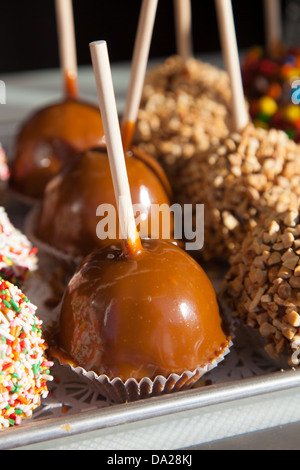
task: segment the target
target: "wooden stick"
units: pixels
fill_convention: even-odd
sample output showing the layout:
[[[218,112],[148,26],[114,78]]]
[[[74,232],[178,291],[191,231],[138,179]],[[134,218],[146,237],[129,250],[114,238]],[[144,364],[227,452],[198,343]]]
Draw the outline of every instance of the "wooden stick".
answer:
[[[128,255],[135,255],[142,250],[141,242],[136,227],[127,173],[119,123],[115,96],[111,71],[106,41],[97,41],[90,43],[90,48],[97,89],[100,109],[105,134],[110,165],[119,217],[121,234],[121,238],[124,242],[123,247],[124,252]]]
[[[131,73],[125,108],[122,121],[122,131],[124,150],[127,151],[131,147],[136,122],[141,99],[147,66],[149,54],[157,8],[158,0],[143,0],[139,20],[133,56]]]
[[[222,47],[224,59],[231,83],[232,99],[233,122],[234,130],[239,132],[243,130],[249,121],[249,116],[246,107],[242,79],[235,27],[231,0],[215,0]]]
[[[271,54],[282,42],[283,31],[282,30],[281,5],[280,0],[264,0],[264,10],[265,26],[266,48],[268,53]]]
[[[174,0],[174,4],[175,24],[176,34],[177,52],[182,58],[185,62],[190,58],[193,57],[192,24],[192,17],[191,0]]]
[[[72,0],[55,0],[59,46],[61,67],[63,75],[65,94],[66,98],[78,98],[78,81],[77,60],[76,45],[73,10]]]

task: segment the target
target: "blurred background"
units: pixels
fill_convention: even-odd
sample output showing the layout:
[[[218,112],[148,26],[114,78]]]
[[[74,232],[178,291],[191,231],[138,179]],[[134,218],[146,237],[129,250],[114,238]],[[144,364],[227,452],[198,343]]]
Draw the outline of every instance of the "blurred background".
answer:
[[[0,74],[30,70],[54,68],[59,66],[59,61],[54,0],[13,0],[5,1],[1,0],[0,53]],[[131,59],[140,8],[141,0],[122,1],[118,0],[73,0],[77,41],[78,61],[79,65],[87,65],[91,64],[88,43],[94,40],[105,39],[108,43],[111,62],[127,61]],[[239,47],[244,49],[254,45],[264,45],[263,0],[233,0],[233,3]],[[192,0],[194,54],[220,51],[220,46],[214,3],[214,0]],[[158,8],[150,55],[150,58],[166,57],[176,52],[174,23],[173,0],[160,0]],[[286,29],[288,41],[294,41],[299,33],[299,0],[282,0],[282,9],[285,20],[289,24]]]

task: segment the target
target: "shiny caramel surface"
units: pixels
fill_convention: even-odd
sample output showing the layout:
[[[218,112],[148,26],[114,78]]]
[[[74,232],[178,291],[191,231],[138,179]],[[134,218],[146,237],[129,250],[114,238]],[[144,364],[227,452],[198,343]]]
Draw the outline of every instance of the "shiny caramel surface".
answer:
[[[118,240],[119,227],[115,196],[107,153],[103,148],[89,150],[76,157],[67,167],[48,184],[43,199],[36,234],[39,239],[66,253],[76,256],[84,256],[90,253],[93,249],[107,244],[114,240]],[[125,158],[132,198],[133,203],[141,204],[149,223],[149,231],[144,231],[147,238],[151,229],[151,204],[171,204],[170,197],[170,190],[164,173],[158,175],[156,169],[157,162],[154,166],[140,154],[128,153]],[[97,207],[103,204],[109,204],[115,207],[116,215],[116,238],[113,233],[109,233],[109,239],[104,241],[100,239],[97,233],[97,226],[102,217],[96,215]],[[171,217],[170,227],[172,231],[173,224]],[[159,235],[159,224],[156,229]]]
[[[123,380],[133,377],[139,379],[146,377],[154,378],[158,374],[167,376],[171,373],[181,373],[207,364],[219,356],[228,344],[228,338],[223,328],[215,293],[212,284],[203,270],[193,259],[182,250],[168,242],[159,240],[142,241],[144,249],[140,255],[133,257],[125,257],[119,246],[109,246],[88,256],[77,270],[66,289],[62,305],[59,324],[58,347],[55,355],[63,362],[68,362],[110,377],[119,377]]]
[[[59,172],[76,154],[93,146],[102,145],[104,133],[99,109],[94,105],[75,99],[67,99],[61,102],[51,105],[36,112],[22,125],[16,142],[15,153],[13,160],[11,182],[14,189],[30,197],[41,198],[45,187],[49,180]]]

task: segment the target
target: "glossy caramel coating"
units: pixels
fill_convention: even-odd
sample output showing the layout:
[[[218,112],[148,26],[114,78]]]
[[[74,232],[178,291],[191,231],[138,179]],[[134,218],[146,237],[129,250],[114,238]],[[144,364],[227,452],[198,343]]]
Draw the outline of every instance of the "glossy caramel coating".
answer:
[[[140,254],[134,257],[123,256],[120,246],[110,246],[89,255],[82,263],[71,280],[64,294],[59,323],[58,346],[54,351],[61,362],[67,362],[98,374],[105,374],[110,378],[119,377],[124,381],[131,377],[138,380],[144,377],[155,378],[158,374],[166,377],[171,373],[182,373],[210,363],[221,355],[228,346],[229,339],[224,329],[214,289],[205,272],[189,255],[179,248],[168,242],[159,240],[142,241],[144,249]]]
[[[102,218],[96,216],[97,207],[102,204],[110,204],[114,206],[116,211],[116,234],[120,233],[119,229],[116,203],[108,157],[105,149],[98,148],[89,150],[76,157],[67,167],[48,184],[44,196],[36,230],[37,237],[42,241],[70,255],[82,257],[87,255],[95,248],[100,247],[119,239],[110,237],[109,241],[99,239],[96,232],[97,225]],[[164,173],[159,165],[151,158],[139,151],[135,153],[127,153],[125,158],[132,198],[132,203],[141,203],[151,224],[150,209],[151,204],[171,204],[171,191]],[[173,224],[172,218],[170,227],[172,232]],[[150,231],[143,238],[148,238]]]
[[[97,145],[103,145],[104,139],[104,133],[99,108],[91,104],[75,99],[65,99],[64,101],[54,104],[37,111],[21,127],[17,140],[12,166],[11,184],[14,189],[23,194],[33,198],[41,198],[47,183],[54,176],[73,158],[80,152]]]

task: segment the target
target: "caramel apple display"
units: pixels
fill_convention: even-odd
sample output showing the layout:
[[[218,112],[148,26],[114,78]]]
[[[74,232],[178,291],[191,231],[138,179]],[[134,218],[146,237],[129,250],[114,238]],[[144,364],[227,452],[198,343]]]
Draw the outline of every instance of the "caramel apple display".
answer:
[[[257,332],[268,354],[275,359],[286,356],[292,367],[299,364],[292,359],[298,359],[300,342],[300,313],[299,306],[300,284],[300,250],[300,220],[299,211],[278,214],[275,213],[256,226],[252,233],[246,237],[237,253],[230,258],[230,267],[222,287],[222,299],[241,322]]]
[[[47,359],[45,352],[47,345],[42,337],[42,322],[37,315],[36,308],[19,288],[4,279],[0,278],[1,299],[0,304],[0,347],[1,351],[0,368],[0,430],[16,425],[20,425],[23,419],[30,418],[33,412],[41,403],[41,399],[46,398],[48,394],[47,383],[54,379],[49,373],[53,363]]]
[[[162,240],[141,241],[135,223],[116,108],[112,104],[114,99],[112,79],[109,73],[109,62],[106,41],[98,41],[90,45],[98,92],[108,149],[108,153],[116,200],[124,196],[128,207],[122,206],[119,210],[120,225],[124,231],[121,244],[108,246],[89,255],[78,268],[65,291],[58,323],[58,347],[55,352],[61,362],[69,364],[77,371],[96,383],[104,394],[115,401],[126,401],[186,388],[192,385],[204,372],[217,365],[227,352],[230,344],[230,337],[224,330],[214,290],[206,275],[199,265],[177,246]]]
[[[72,7],[71,0],[57,0],[56,6],[58,21],[61,56],[61,64],[65,89],[64,99],[36,111],[21,125],[16,141],[11,170],[11,186],[18,193],[30,198],[38,199],[42,197],[46,184],[69,162],[80,152],[92,147],[103,144],[103,131],[101,118],[98,107],[79,99],[78,92],[78,82],[74,31]]]
[[[90,253],[93,249],[104,245],[113,239],[118,241],[119,227],[117,221],[116,228],[117,239],[113,234],[107,233],[103,239],[99,238],[97,232],[97,225],[101,219],[96,215],[98,206],[102,204],[111,204],[117,210],[107,154],[105,149],[91,149],[78,156],[58,175],[47,185],[41,205],[35,230],[35,235],[37,239],[56,249],[75,258],[81,258]],[[132,151],[126,154],[126,162],[133,203],[140,205],[145,221],[144,238],[150,238],[151,232],[161,236],[161,231],[157,221],[151,222],[151,204],[171,205],[171,190],[167,179],[164,173],[157,163],[137,149]],[[172,221],[169,229],[172,231]]]

